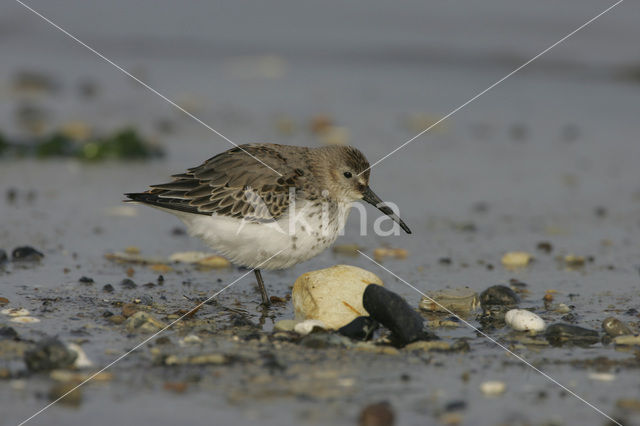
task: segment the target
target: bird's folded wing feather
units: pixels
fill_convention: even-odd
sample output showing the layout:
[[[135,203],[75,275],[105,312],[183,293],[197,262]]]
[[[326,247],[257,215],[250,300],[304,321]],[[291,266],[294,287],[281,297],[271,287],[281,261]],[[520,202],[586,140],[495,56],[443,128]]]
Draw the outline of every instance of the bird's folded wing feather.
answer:
[[[280,152],[269,145],[259,144],[250,144],[231,149],[215,156],[182,174],[173,175],[173,181],[157,185],[151,185],[151,190],[141,194],[128,194],[132,199],[165,208],[199,214],[208,215],[213,214],[245,219],[252,222],[266,222],[276,220],[289,208],[289,187],[300,186],[307,177],[297,165],[304,164],[304,158],[284,158]],[[268,167],[246,154],[248,152],[270,166]],[[282,176],[275,173],[269,167],[278,171]],[[300,151],[300,156],[304,155],[304,151]],[[138,195],[137,199],[131,195]]]

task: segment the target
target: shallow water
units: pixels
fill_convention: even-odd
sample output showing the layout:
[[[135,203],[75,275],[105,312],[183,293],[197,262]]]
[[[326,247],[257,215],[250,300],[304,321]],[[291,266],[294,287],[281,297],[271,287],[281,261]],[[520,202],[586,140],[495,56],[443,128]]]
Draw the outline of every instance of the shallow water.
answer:
[[[561,314],[545,311],[541,300],[546,290],[556,290],[555,302],[573,305],[578,325],[599,330],[603,319],[612,314],[638,327],[638,317],[624,312],[638,307],[640,275],[640,184],[637,110],[640,97],[639,83],[621,78],[628,66],[637,66],[637,4],[626,3],[457,114],[442,128],[428,133],[372,169],[372,186],[381,197],[395,202],[414,233],[395,237],[361,236],[355,214],[338,243],[359,243],[369,255],[382,244],[408,249],[409,259],[384,261],[384,266],[423,291],[466,285],[478,291],[514,277],[528,284],[529,294],[521,306],[534,307],[549,322],[560,321]],[[569,5],[523,2],[456,3],[350,4],[277,2],[245,10],[235,1],[212,6],[111,2],[39,2],[29,3],[160,90],[236,142],[265,141],[305,145],[320,144],[307,129],[310,117],[324,113],[349,130],[350,140],[374,162],[419,131],[406,125],[408,114],[417,113],[438,119],[607,6],[598,1],[573,2]],[[66,341],[78,340],[97,366],[105,365],[144,339],[107,322],[101,315],[116,301],[128,302],[147,293],[169,313],[193,305],[183,297],[206,297],[247,272],[242,270],[200,271],[184,266],[165,274],[164,286],[123,290],[119,286],[127,268],[104,259],[104,254],[136,245],[146,256],[167,256],[178,251],[207,249],[200,242],[170,232],[181,224],[169,215],[141,206],[122,212],[121,194],[146,188],[227,148],[229,144],[51,28],[16,3],[0,5],[3,63],[0,69],[0,129],[16,136],[15,108],[29,101],[49,110],[48,127],[79,119],[103,130],[129,123],[158,138],[169,152],[166,160],[144,163],[81,164],[73,161],[3,160],[0,164],[0,249],[30,244],[46,254],[41,264],[22,267],[10,263],[0,274],[0,296],[10,299],[10,307],[24,306],[42,321],[37,324],[11,324],[25,340],[54,334]],[[276,320],[293,317],[291,305],[278,306],[262,318],[251,274],[220,295],[216,304],[203,307],[196,318],[214,323],[202,346],[179,348],[177,343],[190,327],[167,330],[172,348],[197,353],[220,352],[238,355],[242,360],[227,366],[154,367],[152,349],[165,350],[158,343],[143,347],[113,367],[113,381],[84,387],[82,405],[72,408],[58,404],[33,420],[33,424],[191,423],[196,424],[354,424],[363,405],[389,399],[401,425],[459,420],[463,424],[605,424],[606,418],[468,328],[435,330],[442,339],[469,337],[470,353],[378,354],[338,348],[312,350],[291,345],[279,348],[261,341],[237,342],[223,331],[233,323],[231,309],[239,310],[268,333]],[[518,353],[601,410],[630,424],[640,424],[639,414],[615,407],[619,398],[639,398],[636,354],[597,344],[587,348],[517,348]],[[297,276],[310,270],[345,262],[371,270],[416,307],[421,295],[364,258],[326,253],[286,271],[264,273],[271,294],[284,297]],[[44,406],[53,380],[37,374],[20,382],[1,380],[2,424],[16,424]],[[60,91],[52,95],[27,97],[10,89],[11,75],[22,69],[43,70],[59,81]],[[524,270],[508,271],[499,264],[502,254],[515,249],[534,253],[536,261]],[[500,379],[507,384],[507,394],[490,399],[479,392],[480,382]],[[569,270],[554,258],[569,253],[595,258],[583,268]],[[80,100],[75,86],[83,79],[93,79],[100,89],[94,100]],[[139,284],[156,280],[158,273],[137,265],[132,279]],[[276,123],[283,114],[295,123],[292,136],[278,133]],[[265,366],[263,352],[272,353],[285,368],[274,372]],[[187,391],[178,395],[163,388],[165,382],[189,382]],[[604,369],[616,376],[612,382],[590,380],[589,373]],[[174,123],[174,134],[161,133],[156,124],[160,118]],[[586,366],[577,361],[608,357],[611,365]],[[467,408],[447,414],[446,405],[462,399]],[[535,251],[540,240],[553,243],[553,254]],[[95,279],[90,287],[77,282],[82,275]],[[11,187],[18,191],[14,203],[4,196]],[[112,295],[100,290],[108,282],[117,288]],[[377,213],[369,207],[369,231]],[[504,339],[506,330],[496,330],[491,336]]]

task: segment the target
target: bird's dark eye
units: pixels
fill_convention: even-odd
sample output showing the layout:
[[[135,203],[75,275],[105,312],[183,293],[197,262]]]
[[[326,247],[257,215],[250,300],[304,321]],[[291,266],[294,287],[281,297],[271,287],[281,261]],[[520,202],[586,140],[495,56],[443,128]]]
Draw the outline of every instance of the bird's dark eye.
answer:
[[[344,176],[347,178],[351,178],[352,177],[352,173],[348,171],[346,172],[344,172]]]

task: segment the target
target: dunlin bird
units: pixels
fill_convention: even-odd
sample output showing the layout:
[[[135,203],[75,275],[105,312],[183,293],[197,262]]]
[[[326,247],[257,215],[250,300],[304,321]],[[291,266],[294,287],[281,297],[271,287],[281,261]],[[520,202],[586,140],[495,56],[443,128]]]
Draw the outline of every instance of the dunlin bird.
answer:
[[[284,269],[314,257],[332,244],[344,227],[352,202],[363,199],[393,219],[406,233],[412,233],[407,226],[369,187],[369,163],[363,154],[353,147],[335,146],[311,148],[272,144],[247,144],[228,150],[181,174],[173,175],[171,182],[152,186],[147,192],[124,194],[132,201],[144,203],[176,215],[185,223],[190,234],[198,237],[235,264],[254,269],[264,305],[270,305],[260,269]]]

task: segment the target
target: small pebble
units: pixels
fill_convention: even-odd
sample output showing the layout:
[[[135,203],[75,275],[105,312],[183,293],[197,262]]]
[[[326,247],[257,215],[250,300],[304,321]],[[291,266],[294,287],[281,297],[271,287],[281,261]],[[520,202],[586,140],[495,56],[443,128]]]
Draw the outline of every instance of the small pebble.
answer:
[[[603,321],[602,326],[603,329],[609,336],[613,337],[633,334],[631,330],[624,323],[618,319],[614,317],[608,317]]]
[[[28,324],[35,323],[39,323],[40,321],[39,319],[34,317],[28,316],[18,316],[20,317],[15,317],[10,320],[11,322],[18,323]]]
[[[83,276],[78,281],[79,283],[86,284],[93,284],[94,282],[94,280],[93,279],[89,277]]]
[[[123,279],[120,284],[123,288],[128,289],[133,289],[137,287],[136,283],[132,280],[128,278]]]
[[[56,338],[46,338],[37,343],[36,347],[25,352],[24,356],[24,360],[27,366],[30,371],[42,371],[60,368],[66,368],[72,366],[78,355],[72,351],[63,343]]]
[[[387,401],[381,402],[369,405],[362,410],[359,417],[358,426],[393,426],[395,423],[395,415],[392,407]]]
[[[468,287],[459,287],[461,288],[447,289],[436,291],[428,292],[421,299],[419,303],[420,309],[429,312],[442,312],[466,315],[476,310],[479,307],[478,294]]]
[[[114,291],[114,288],[112,284],[105,284],[102,289],[104,292],[111,293]]]
[[[0,264],[4,263],[8,261],[8,256],[5,250],[1,249],[0,250]]]
[[[12,253],[12,261],[40,261],[45,255],[30,246],[22,246],[14,249]]]
[[[22,308],[11,308],[7,309],[3,309],[0,313],[13,317],[28,316],[30,312],[26,309]]]
[[[483,291],[480,295],[480,303],[483,309],[487,310],[490,306],[498,306],[513,307],[517,306],[520,300],[517,294],[510,288],[503,285],[494,285]]]
[[[402,259],[406,259],[408,256],[408,252],[406,249],[376,248],[373,252],[373,256],[376,261],[381,263],[385,258]]]
[[[616,377],[614,374],[608,373],[602,373],[592,372],[591,374],[590,372],[588,377],[592,380],[607,382],[615,381]]]
[[[545,323],[543,319],[535,313],[522,309],[511,309],[505,315],[505,321],[512,329],[519,331],[542,331],[545,327]]]
[[[501,381],[487,381],[480,384],[480,389],[483,394],[487,396],[498,396],[503,394],[506,390],[506,384]]]
[[[526,267],[533,260],[533,256],[527,252],[515,251],[513,252],[508,252],[503,255],[501,261],[504,267],[509,268],[519,268]]]
[[[580,346],[586,346],[597,343],[599,340],[599,335],[597,331],[573,325],[561,323],[557,323],[549,326],[545,333],[545,337],[552,346],[561,346],[566,343],[570,343]]]
[[[180,345],[193,344],[197,344],[202,343],[202,339],[198,336],[194,334],[189,334],[179,341]]]

